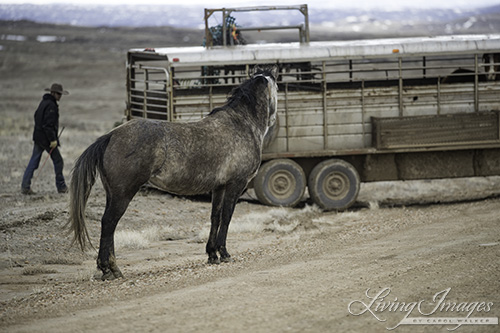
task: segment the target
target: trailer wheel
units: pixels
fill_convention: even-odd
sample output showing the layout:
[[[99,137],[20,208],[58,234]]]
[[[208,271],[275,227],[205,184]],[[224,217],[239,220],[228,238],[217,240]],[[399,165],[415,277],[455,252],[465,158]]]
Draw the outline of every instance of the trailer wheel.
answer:
[[[314,202],[320,206],[323,210],[344,210],[351,206],[355,201],[358,195],[360,186],[360,178],[358,173],[352,165],[342,160],[335,159],[331,159],[322,162],[315,166],[309,176],[308,185],[309,193]]]
[[[298,204],[302,198],[304,194],[306,186],[306,179],[304,171],[299,164],[289,159],[276,159],[265,163],[259,170],[254,180],[254,187],[256,195],[260,202],[267,205],[276,206],[283,206],[292,207]]]

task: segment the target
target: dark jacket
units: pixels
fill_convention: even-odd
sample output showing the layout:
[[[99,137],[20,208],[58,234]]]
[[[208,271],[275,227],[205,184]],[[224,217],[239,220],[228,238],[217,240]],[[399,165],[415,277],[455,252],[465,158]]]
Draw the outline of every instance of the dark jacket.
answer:
[[[45,149],[50,149],[50,142],[57,140],[59,116],[59,111],[57,102],[55,97],[50,94],[45,94],[34,115],[35,123],[33,138],[34,142]]]

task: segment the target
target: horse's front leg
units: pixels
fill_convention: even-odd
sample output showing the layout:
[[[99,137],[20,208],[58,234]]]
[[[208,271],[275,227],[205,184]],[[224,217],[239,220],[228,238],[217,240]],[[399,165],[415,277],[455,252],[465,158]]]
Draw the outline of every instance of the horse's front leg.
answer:
[[[231,256],[228,252],[226,246],[226,242],[228,229],[231,218],[234,211],[235,206],[238,199],[236,198],[225,198],[225,203],[224,208],[222,214],[221,224],[217,235],[216,248],[220,255],[220,262],[232,262]]]
[[[226,246],[226,242],[229,225],[236,206],[238,200],[244,190],[246,186],[246,183],[242,184],[227,186],[223,202],[223,206],[221,220],[221,224],[217,235],[216,246],[217,250],[220,255],[220,262],[229,262],[233,261],[230,254],[228,252]]]
[[[206,246],[206,252],[208,255],[208,264],[219,264],[220,261],[217,255],[217,237],[222,216],[222,212],[224,201],[225,190],[223,187],[217,189],[212,192],[212,200],[211,223],[211,227],[209,237]]]

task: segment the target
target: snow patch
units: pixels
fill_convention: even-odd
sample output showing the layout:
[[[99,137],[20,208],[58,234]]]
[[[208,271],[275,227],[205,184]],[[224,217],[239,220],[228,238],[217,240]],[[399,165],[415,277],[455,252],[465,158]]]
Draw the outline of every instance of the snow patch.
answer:
[[[63,42],[65,41],[65,37],[54,36],[46,35],[38,35],[36,39],[37,41],[42,43],[55,42]]]
[[[23,42],[26,41],[27,38],[25,36],[21,35],[14,35],[9,34],[5,35],[0,35],[0,40],[15,41]]]

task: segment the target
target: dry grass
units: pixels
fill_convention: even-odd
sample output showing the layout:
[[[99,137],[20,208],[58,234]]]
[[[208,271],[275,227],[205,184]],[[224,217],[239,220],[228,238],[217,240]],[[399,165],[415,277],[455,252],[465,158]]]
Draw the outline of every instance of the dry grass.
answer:
[[[233,217],[229,227],[229,234],[251,233],[255,234],[263,232],[267,232],[287,234],[295,231],[299,229],[305,230],[310,229],[315,227],[311,221],[316,217],[320,216],[322,212],[319,207],[315,205],[309,206],[307,206],[301,209],[280,207],[276,208],[272,208],[263,212],[252,212],[239,216]],[[207,241],[210,227],[210,223],[207,223],[191,241],[199,243],[203,243]]]
[[[25,267],[22,272],[22,275],[31,276],[35,275],[48,274],[53,274],[57,273],[57,271],[52,269],[48,269],[44,267],[40,266],[28,266],[30,267]]]
[[[84,262],[83,261],[78,259],[66,258],[61,256],[57,256],[55,257],[47,258],[43,260],[43,264],[48,265],[80,265]]]
[[[321,213],[321,211],[317,206],[313,205],[314,206],[307,206],[302,209],[283,208],[283,207],[272,209],[266,212],[252,212],[236,218],[234,218],[230,225],[230,232],[239,233],[256,233],[264,231],[287,233],[291,232],[299,227],[305,216],[314,216]]]
[[[150,243],[158,241],[179,238],[175,236],[175,231],[172,227],[168,226],[151,226],[140,231],[134,230],[118,230],[115,234],[115,245],[117,249],[144,249],[149,247]]]

